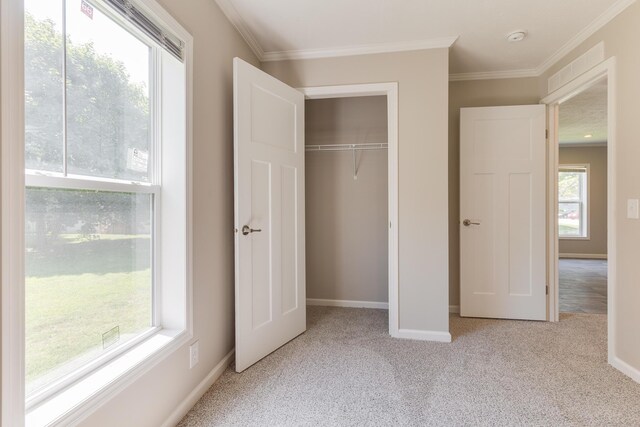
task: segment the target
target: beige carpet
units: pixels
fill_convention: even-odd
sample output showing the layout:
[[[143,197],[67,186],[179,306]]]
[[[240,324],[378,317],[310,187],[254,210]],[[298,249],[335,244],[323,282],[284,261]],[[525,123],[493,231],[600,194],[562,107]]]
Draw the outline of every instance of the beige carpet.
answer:
[[[330,425],[391,425],[602,426],[640,426],[640,385],[606,364],[606,315],[567,314],[557,323],[450,318],[454,341],[450,344],[391,339],[387,333],[387,312],[382,310],[309,307],[307,332],[241,374],[228,369],[184,419],[179,426],[247,425],[251,426]]]

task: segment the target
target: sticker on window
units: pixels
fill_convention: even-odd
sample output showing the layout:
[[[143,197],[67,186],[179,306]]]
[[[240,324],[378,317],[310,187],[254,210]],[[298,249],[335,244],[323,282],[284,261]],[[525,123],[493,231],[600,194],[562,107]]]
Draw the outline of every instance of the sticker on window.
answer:
[[[91,19],[93,19],[94,9],[87,1],[83,0],[81,2],[81,12],[83,13]]]
[[[141,172],[146,173],[148,168],[148,152],[134,148],[128,148],[127,165],[127,169],[136,172]]]
[[[103,349],[106,349],[116,343],[120,340],[120,335],[119,326],[117,326],[113,328],[102,334]]]

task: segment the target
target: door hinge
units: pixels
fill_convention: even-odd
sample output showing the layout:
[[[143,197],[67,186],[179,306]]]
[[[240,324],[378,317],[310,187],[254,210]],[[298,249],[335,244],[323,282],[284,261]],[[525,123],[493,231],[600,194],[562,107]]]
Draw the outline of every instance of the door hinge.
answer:
[[[550,286],[546,285],[546,295],[549,295],[549,287]]]
[[[545,138],[548,139],[549,139],[549,131],[547,128],[545,131]]]

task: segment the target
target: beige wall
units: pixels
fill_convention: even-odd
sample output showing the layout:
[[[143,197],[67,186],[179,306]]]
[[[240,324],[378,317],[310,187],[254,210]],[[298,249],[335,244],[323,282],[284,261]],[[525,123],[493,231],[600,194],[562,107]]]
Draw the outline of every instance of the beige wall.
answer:
[[[1,334],[3,330],[2,327],[2,292],[0,288],[0,344],[3,340]],[[2,384],[2,373],[3,369],[1,364],[4,363],[4,358],[0,358],[0,399],[2,399],[3,389]],[[1,124],[2,126],[2,110],[0,106],[0,143],[1,141],[2,129]],[[0,262],[0,277],[2,277],[2,262]],[[2,418],[2,405],[0,405],[0,421]],[[0,226],[0,241],[2,241],[2,231]],[[0,90],[0,100],[2,99],[1,88]],[[0,258],[2,255],[1,246],[0,248]],[[0,198],[2,194],[0,185]],[[0,208],[0,221],[2,213]],[[1,153],[0,155],[0,164],[1,166]],[[2,171],[0,166],[0,177]],[[4,352],[0,350],[0,354],[3,354]],[[0,74],[0,80],[1,78],[1,72]],[[1,39],[0,44],[1,46]],[[0,345],[1,350],[1,344]]]
[[[362,151],[357,153],[358,178],[354,181],[352,152],[306,152],[306,278],[307,298],[384,302],[388,301],[388,198],[387,151]],[[305,106],[305,141],[307,145],[326,144],[387,143],[387,101],[385,96],[308,100]]]
[[[447,124],[448,100],[448,48],[432,50],[323,59],[269,62],[263,63],[263,69],[277,78],[295,87],[386,82],[399,82],[399,320],[400,328],[430,331],[449,331],[448,304],[448,216],[446,207],[448,202],[447,164],[448,150]]]
[[[589,197],[588,201],[589,219],[588,226],[590,235],[589,240],[580,240],[560,239],[559,246],[559,254],[586,254],[607,255],[607,147],[561,147],[559,151],[559,164],[574,165],[589,164]]]
[[[454,306],[458,306],[460,299],[460,272],[459,223],[460,219],[459,202],[459,176],[460,172],[459,163],[460,108],[467,107],[496,106],[538,104],[540,99],[538,91],[538,80],[535,78],[486,80],[449,82],[449,229],[449,239],[450,243],[449,252],[450,286],[449,303]]]
[[[257,60],[214,2],[210,0],[158,0],[194,37],[194,53],[193,180],[194,184],[193,261],[194,268],[193,307],[194,334],[200,343],[200,362],[193,370],[188,369],[188,347],[184,346],[115,397],[82,424],[89,426],[160,426],[178,405],[206,376],[234,346],[233,180],[233,119],[232,96],[232,58],[237,55],[257,65]]]
[[[640,158],[640,144],[638,140],[638,118],[640,114],[640,55],[638,49],[638,41],[640,37],[640,3],[635,3],[574,50],[542,76],[539,82],[541,95],[546,95],[547,78],[571,61],[599,42],[604,40],[606,57],[616,57],[617,65],[615,94],[616,98],[616,121],[610,123],[616,130],[616,138],[615,176],[617,184],[615,221],[617,234],[616,250],[617,256],[616,268],[617,272],[615,296],[615,323],[617,331],[615,338],[615,353],[622,361],[640,371],[640,311],[637,306],[640,301],[640,265],[638,261],[640,254],[640,221],[626,219],[626,200],[630,198],[640,198],[640,168],[637,163]]]

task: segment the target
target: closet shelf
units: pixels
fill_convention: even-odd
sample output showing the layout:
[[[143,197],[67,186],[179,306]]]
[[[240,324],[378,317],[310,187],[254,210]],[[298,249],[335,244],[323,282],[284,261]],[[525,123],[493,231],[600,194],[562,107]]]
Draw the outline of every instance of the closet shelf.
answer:
[[[388,143],[363,143],[361,144],[338,144],[316,145],[309,145],[305,146],[305,151],[351,151],[380,150],[388,149]]]
[[[358,169],[356,155],[356,151],[384,150],[389,148],[387,143],[363,143],[361,144],[340,144],[318,145],[308,145],[304,148],[309,152],[318,151],[351,151],[353,158],[353,179],[357,181],[358,175]]]

